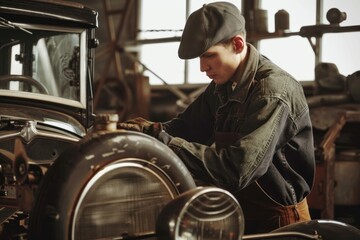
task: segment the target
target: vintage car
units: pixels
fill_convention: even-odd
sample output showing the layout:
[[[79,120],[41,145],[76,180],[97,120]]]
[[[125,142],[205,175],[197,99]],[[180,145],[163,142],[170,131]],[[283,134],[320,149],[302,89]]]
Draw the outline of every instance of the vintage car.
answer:
[[[95,36],[98,13],[78,3],[63,1],[0,0],[0,239],[192,239],[242,239],[244,231],[244,219],[241,207],[229,192],[215,187],[196,187],[193,178],[179,158],[166,146],[150,136],[141,133],[117,129],[117,115],[93,113],[93,89],[94,55],[98,42]],[[343,224],[315,221],[311,221],[303,233],[304,225],[298,225],[266,236],[290,236],[282,231],[292,231],[289,235],[313,239],[330,230],[340,232],[348,231],[349,227]],[[267,237],[262,234],[258,236],[247,236],[248,240]],[[350,233],[356,232],[352,227]]]
[[[196,189],[193,179],[178,157],[164,145],[155,139],[143,134],[116,129],[116,115],[107,115],[99,114],[96,118],[93,109],[93,89],[94,50],[98,43],[95,37],[95,29],[98,24],[98,13],[80,4],[63,1],[56,1],[0,0],[0,187],[0,209],[1,239],[119,239],[143,236],[154,238],[156,220],[164,206],[182,193],[192,189],[185,197],[195,198],[203,210],[204,218],[213,219],[206,228],[212,229],[206,233],[215,236],[229,226],[238,232],[228,232],[234,240],[241,232],[241,210],[231,195],[219,189]],[[219,203],[208,206],[210,202]],[[214,224],[218,221],[223,223],[218,225]]]

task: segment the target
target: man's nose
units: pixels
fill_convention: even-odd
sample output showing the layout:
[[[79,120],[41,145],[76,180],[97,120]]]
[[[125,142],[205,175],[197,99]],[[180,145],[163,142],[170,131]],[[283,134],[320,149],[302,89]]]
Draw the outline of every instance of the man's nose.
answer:
[[[210,68],[210,66],[205,62],[207,61],[205,61],[200,58],[200,70],[201,72],[205,72],[209,70]]]

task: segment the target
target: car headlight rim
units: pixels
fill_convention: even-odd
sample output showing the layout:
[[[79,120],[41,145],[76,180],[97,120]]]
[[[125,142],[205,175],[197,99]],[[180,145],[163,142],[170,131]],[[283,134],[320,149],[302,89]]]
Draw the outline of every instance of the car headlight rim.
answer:
[[[181,195],[166,206],[161,213],[157,222],[157,233],[160,239],[173,239],[171,240],[186,239],[212,239],[209,235],[217,236],[213,239],[241,239],[244,232],[244,217],[241,207],[233,195],[225,190],[215,187],[199,187]],[[201,201],[210,196],[214,196],[227,201],[224,201],[230,204],[224,205],[220,209],[216,209],[213,213],[211,208],[204,211],[201,218],[191,215],[195,205],[201,208]],[[210,199],[209,206],[214,199]]]
[[[106,165],[100,169],[96,171],[85,186],[79,195],[73,214],[72,219],[71,235],[72,239],[78,239],[77,232],[79,230],[80,222],[82,218],[83,211],[85,211],[86,206],[82,206],[85,204],[87,196],[89,195],[91,191],[98,191],[93,189],[99,182],[106,182],[108,177],[112,174],[119,174],[123,173],[118,171],[128,172],[132,174],[143,175],[149,176],[154,179],[154,183],[160,184],[160,189],[163,189],[168,195],[169,201],[175,197],[178,193],[175,186],[174,186],[170,179],[168,179],[162,170],[158,167],[144,160],[132,158],[127,159],[122,159]],[[134,200],[128,200],[128,203],[124,202],[120,204],[130,204]],[[133,170],[137,171],[135,174]],[[164,204],[168,202],[167,200]]]

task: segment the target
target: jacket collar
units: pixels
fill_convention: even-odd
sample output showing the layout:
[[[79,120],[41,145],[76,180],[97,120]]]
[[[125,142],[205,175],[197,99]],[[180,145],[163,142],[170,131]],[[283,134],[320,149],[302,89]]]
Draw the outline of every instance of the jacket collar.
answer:
[[[238,69],[230,80],[226,84],[220,85],[216,85],[214,93],[218,95],[224,100],[223,97],[226,94],[229,100],[239,101],[240,103],[244,103],[248,94],[251,85],[253,81],[258,68],[259,58],[260,60],[260,55],[258,51],[254,46],[249,43],[247,43],[249,53],[248,58],[245,69],[243,73]],[[236,87],[232,92],[231,86],[233,82],[236,82]]]

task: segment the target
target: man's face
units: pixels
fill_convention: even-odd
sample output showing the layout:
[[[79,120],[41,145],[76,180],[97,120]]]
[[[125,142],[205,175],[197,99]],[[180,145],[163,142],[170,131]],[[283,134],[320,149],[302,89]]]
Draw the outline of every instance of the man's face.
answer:
[[[216,84],[220,84],[220,85],[225,83],[232,77],[240,63],[240,56],[234,50],[232,45],[217,44],[208,49],[205,53],[200,56],[200,71],[205,72],[208,77],[213,80]]]

